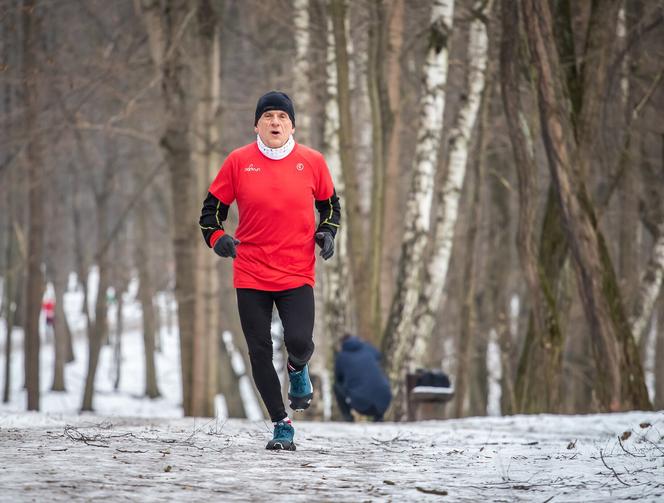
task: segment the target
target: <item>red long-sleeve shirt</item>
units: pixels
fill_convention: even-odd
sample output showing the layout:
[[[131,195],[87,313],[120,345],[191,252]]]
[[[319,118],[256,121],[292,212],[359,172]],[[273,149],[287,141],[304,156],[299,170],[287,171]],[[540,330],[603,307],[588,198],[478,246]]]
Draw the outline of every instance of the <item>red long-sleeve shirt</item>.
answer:
[[[236,201],[240,220],[234,237],[241,242],[237,247],[237,256],[234,263],[234,287],[276,291],[299,287],[305,284],[314,285],[315,248],[314,235],[316,231],[314,201],[321,215],[320,227],[335,232],[339,219],[339,207],[329,170],[322,155],[313,149],[297,144],[288,156],[280,160],[272,160],[263,155],[255,142],[231,152],[209,189],[209,198],[218,199],[212,223],[201,227],[209,232],[205,239],[211,247],[224,232],[219,212],[221,206],[227,207]]]

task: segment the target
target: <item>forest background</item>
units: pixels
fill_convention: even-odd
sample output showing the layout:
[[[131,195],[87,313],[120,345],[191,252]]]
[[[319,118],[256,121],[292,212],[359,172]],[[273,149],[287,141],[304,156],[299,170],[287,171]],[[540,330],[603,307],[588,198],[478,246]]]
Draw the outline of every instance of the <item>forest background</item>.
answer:
[[[660,118],[664,107],[664,4],[660,1],[474,0],[308,0],[116,0],[1,0],[0,5],[0,269],[4,331],[3,399],[11,393],[9,362],[23,348],[27,409],[40,409],[40,344],[54,347],[52,391],[62,391],[77,337],[87,339],[86,374],[80,410],[94,410],[96,372],[103,347],[123,344],[123,293],[138,282],[146,397],[159,396],[154,354],[160,350],[159,325],[174,322],[178,328],[183,414],[213,417],[216,396],[223,394],[231,417],[247,415],[240,392],[242,376],[232,362],[245,352],[232,288],[230,260],[221,260],[205,246],[196,223],[207,188],[228,152],[255,139],[252,124],[256,99],[267,90],[281,89],[293,97],[296,113],[296,140],[324,152],[342,202],[343,222],[332,261],[318,263],[315,375],[329,391],[334,350],[345,331],[357,334],[379,346],[395,397],[389,417],[400,420],[406,415],[405,374],[419,367],[439,368],[452,375],[456,397],[445,413],[450,416],[547,412],[573,413],[664,408],[664,347],[664,298],[661,294],[664,265],[664,132]],[[63,310],[65,294],[78,289],[83,326],[75,329]],[[45,292],[55,300],[55,327],[48,337],[39,319]],[[155,300],[164,294],[172,297],[177,317],[170,322]],[[92,295],[87,286],[92,271],[97,285]],[[489,407],[490,396],[499,396],[499,410]],[[235,229],[237,215],[233,212],[226,228]],[[274,346],[281,352],[277,322]]]

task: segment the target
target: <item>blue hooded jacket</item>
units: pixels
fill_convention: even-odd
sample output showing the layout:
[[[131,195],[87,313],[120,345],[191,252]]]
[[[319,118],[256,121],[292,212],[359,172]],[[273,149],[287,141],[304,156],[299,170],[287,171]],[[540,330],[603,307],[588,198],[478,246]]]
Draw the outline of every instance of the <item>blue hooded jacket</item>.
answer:
[[[361,413],[375,407],[378,413],[383,414],[387,409],[391,400],[391,394],[389,382],[380,365],[380,354],[376,348],[355,336],[351,336],[343,342],[341,352],[337,355],[335,365],[335,373],[336,383],[342,386],[346,395],[351,401],[351,407]]]

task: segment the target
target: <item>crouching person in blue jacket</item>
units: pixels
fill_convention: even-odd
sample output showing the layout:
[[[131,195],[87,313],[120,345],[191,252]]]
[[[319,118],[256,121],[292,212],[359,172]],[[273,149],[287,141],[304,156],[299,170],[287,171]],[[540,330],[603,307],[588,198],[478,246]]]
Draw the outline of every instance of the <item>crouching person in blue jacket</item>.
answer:
[[[355,410],[359,414],[369,416],[375,421],[382,421],[383,416],[391,401],[391,394],[389,382],[380,365],[380,354],[376,348],[357,337],[347,334],[341,340],[341,351],[337,354],[335,362],[335,396],[344,421],[354,421],[351,410]]]

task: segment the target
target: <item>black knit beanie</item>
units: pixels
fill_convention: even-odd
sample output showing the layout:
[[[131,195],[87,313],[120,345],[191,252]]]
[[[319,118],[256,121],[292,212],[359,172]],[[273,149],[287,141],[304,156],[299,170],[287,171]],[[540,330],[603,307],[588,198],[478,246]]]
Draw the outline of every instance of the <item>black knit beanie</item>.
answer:
[[[289,96],[282,92],[276,91],[270,91],[259,98],[256,108],[255,115],[255,127],[262,114],[271,110],[280,110],[287,113],[294,127],[295,127],[295,114],[293,104]]]

